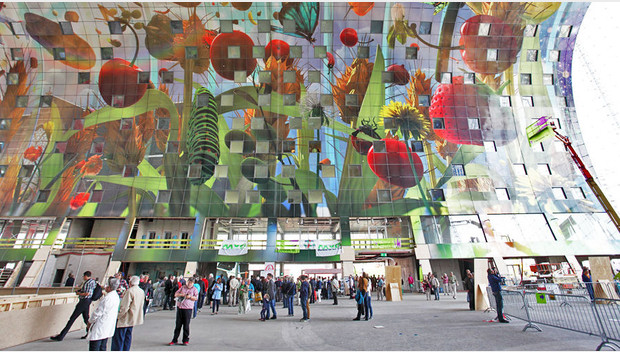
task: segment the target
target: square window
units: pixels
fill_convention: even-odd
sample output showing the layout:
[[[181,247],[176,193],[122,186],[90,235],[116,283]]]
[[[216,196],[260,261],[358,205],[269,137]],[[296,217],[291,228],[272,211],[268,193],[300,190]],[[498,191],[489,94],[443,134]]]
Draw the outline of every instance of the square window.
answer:
[[[281,176],[285,178],[294,178],[295,176],[295,165],[283,165],[282,168]]]
[[[258,33],[270,33],[271,31],[271,21],[269,20],[258,20]]]
[[[15,103],[17,108],[23,108],[27,107],[28,103],[28,96],[25,96],[21,95],[16,97],[16,101]]]
[[[563,188],[561,187],[552,187],[552,191],[555,199],[561,199],[559,200],[566,199],[567,199],[566,195]]]
[[[204,107],[209,105],[209,100],[210,96],[207,94],[203,93],[203,94],[198,95],[196,101],[196,106],[199,107]]]
[[[288,203],[291,204],[301,204],[302,200],[302,192],[299,190],[289,190],[288,193]]]
[[[475,74],[473,73],[464,73],[464,84],[475,84]]]
[[[18,85],[19,83],[19,74],[15,72],[11,73],[8,73],[7,82],[8,85]]]
[[[180,20],[171,20],[170,23],[171,29],[171,33],[174,34],[182,34],[184,33],[183,22]]]
[[[444,84],[451,84],[452,82],[452,73],[448,72],[442,72],[441,75],[441,83]]]
[[[289,55],[290,58],[302,58],[303,51],[301,46],[290,46],[290,50]]]
[[[283,27],[283,32],[286,33],[295,33],[297,28],[296,24],[294,20],[286,19],[282,21]]]
[[[478,36],[488,36],[490,32],[491,24],[489,23],[479,23]]]
[[[90,150],[91,154],[98,154],[103,153],[105,145],[105,141],[95,141],[91,144],[91,148]]]
[[[71,22],[65,21],[60,21],[59,24],[63,35],[69,35],[74,34],[74,33]]]
[[[48,200],[51,193],[51,190],[40,190],[37,199],[36,203],[46,203]]]
[[[549,53],[548,61],[553,62],[558,62],[560,59],[560,50],[550,50]]]
[[[444,193],[442,189],[430,189],[429,191],[431,200],[434,201],[445,201],[445,198]]]
[[[315,46],[314,49],[314,58],[326,58],[327,49],[326,46]]]
[[[90,72],[78,72],[78,84],[90,84]]]
[[[4,151],[5,142],[1,141],[0,142],[0,152]]]
[[[507,188],[496,188],[495,191],[497,198],[501,201],[505,201],[510,200],[510,197]]]
[[[258,105],[261,106],[270,106],[271,104],[271,94],[259,94],[258,97]]]
[[[362,165],[349,165],[348,170],[349,177],[362,177]]]
[[[256,142],[256,153],[259,154],[268,154],[270,151],[270,145],[269,141],[261,140],[260,140]]]
[[[420,25],[418,28],[418,34],[423,35],[427,35],[431,34],[432,24],[432,22],[428,22],[422,21],[421,23],[420,21]]]
[[[308,128],[313,129],[319,129],[321,126],[321,117],[310,117],[308,120]]]
[[[534,37],[536,34],[538,27],[537,25],[533,24],[527,24],[524,30],[524,36],[527,37]]]
[[[526,61],[529,62],[536,62],[538,59],[538,50],[532,49],[528,49],[526,53]]]
[[[198,52],[197,47],[193,46],[186,46],[185,49],[185,58],[188,59],[198,59]]]
[[[543,74],[543,84],[546,85],[553,85],[554,83],[554,75],[552,74]]]
[[[257,179],[268,179],[269,177],[269,172],[268,165],[264,164],[265,165],[255,165],[254,172],[254,178]]]
[[[23,49],[21,48],[11,48],[10,50],[12,59],[17,61],[25,59],[24,58]]]
[[[532,83],[532,75],[529,73],[521,73],[520,78],[521,85],[531,85]]]
[[[66,58],[65,48],[53,48],[53,54],[54,60],[65,60]]]
[[[78,119],[74,119],[72,125],[72,129],[75,130],[82,130],[84,127],[84,119],[80,119],[82,118]]]
[[[261,197],[259,191],[253,190],[248,190],[250,191],[246,191],[246,197],[245,202],[248,204],[260,204],[261,202]]]
[[[8,119],[0,119],[0,130],[8,130],[10,126],[10,120]]]
[[[259,71],[259,83],[263,83],[261,84],[267,83],[271,83],[271,71]]]
[[[522,99],[522,103],[524,107],[532,107],[534,106],[533,97],[531,96],[523,96]]]
[[[289,119],[289,125],[291,129],[302,129],[302,127],[303,121],[301,117],[293,117]]]
[[[24,35],[25,33],[24,28],[21,22],[11,22],[10,25],[12,31],[14,35]]]
[[[394,72],[389,71],[386,71],[382,72],[382,83],[394,83]]]
[[[109,60],[113,59],[114,54],[113,53],[113,48],[111,47],[102,47],[100,51],[101,53],[101,59],[104,60]]]
[[[460,164],[452,164],[452,171],[454,176],[466,176],[465,172],[464,165]]]
[[[321,83],[321,75],[320,71],[314,70],[309,70],[308,73],[308,79],[310,83]]]
[[[103,190],[93,190],[91,193],[91,197],[90,202],[94,203],[98,203],[102,202],[103,198]]]
[[[369,49],[371,49],[367,46],[358,46],[357,51],[357,58],[360,59],[368,59],[370,56]]]
[[[123,33],[120,21],[109,21],[108,24],[108,26],[110,34],[121,34]]]
[[[216,164],[214,173],[215,177],[219,179],[228,177],[228,170],[229,166],[227,165],[217,165]]]
[[[391,190],[387,189],[379,189],[377,193],[377,199],[379,203],[388,203],[392,202],[392,195]]]
[[[296,71],[292,70],[285,70],[283,73],[283,83],[295,83],[296,81]]]
[[[54,153],[65,153],[67,144],[67,142],[55,142],[54,151]]]
[[[394,118],[386,117],[384,117],[383,120],[385,129],[395,130],[399,127],[398,126],[396,123]]]
[[[333,95],[331,94],[321,94],[320,97],[320,105],[323,107],[332,106],[334,102]]]
[[[220,20],[220,32],[223,33],[232,33],[233,31],[233,21],[231,20]]]
[[[295,150],[295,141],[285,140],[286,141],[282,141],[282,152],[285,153],[293,153]]]
[[[321,20],[320,25],[320,31],[323,33],[333,33],[333,21],[331,20]]]
[[[323,191],[321,190],[309,190],[308,193],[308,202],[311,204],[318,204],[322,203],[323,199]]]
[[[586,199],[585,193],[581,187],[571,187],[571,189],[572,197],[575,199]]]
[[[148,84],[150,81],[150,72],[138,72],[138,83],[141,84]]]
[[[253,46],[252,49],[252,57],[255,58],[264,58],[265,54],[265,47],[263,46]]]
[[[542,175],[550,175],[552,174],[550,169],[549,164],[538,164],[537,166],[538,172]]]
[[[383,33],[383,21],[377,20],[371,20],[370,33],[373,34],[379,34]]]
[[[479,130],[480,128],[480,123],[478,118],[468,118],[468,128],[471,130]]]
[[[239,191],[231,190],[226,190],[225,197],[225,203],[230,204],[237,204],[239,201]]]
[[[496,49],[487,49],[487,58],[486,56],[487,61],[497,61],[498,59],[498,50]]]
[[[309,153],[321,153],[321,141],[309,141],[308,149]]]
[[[384,141],[373,141],[372,143],[373,149],[375,153],[386,153],[386,145]]]
[[[414,141],[412,140],[410,144],[411,144],[411,150],[414,152],[419,153],[423,153],[424,151],[423,142],[421,141]]]
[[[571,33],[572,29],[572,26],[570,25],[562,25],[561,27],[560,25],[559,37],[569,37]]]
[[[7,169],[8,166],[6,165],[0,165],[0,177],[4,177],[6,173]]]
[[[134,177],[138,175],[138,171],[136,166],[132,165],[125,165],[124,168],[123,173],[123,177]]]
[[[124,106],[124,100],[125,96],[121,95],[113,95],[112,98],[112,107],[121,108]]]
[[[169,203],[171,198],[171,191],[167,190],[159,190],[157,196],[156,203]]]
[[[232,94],[222,94],[221,97],[221,106],[223,106],[228,107],[233,106],[234,100],[234,95]]]
[[[133,127],[133,118],[122,118],[121,121],[120,126],[120,130],[131,130]]]
[[[50,95],[40,96],[40,102],[39,107],[46,108],[48,108],[52,106],[53,96]]]
[[[544,146],[542,142],[540,143],[534,143],[532,146],[533,151],[536,152],[544,152]]]
[[[419,105],[425,107],[429,107],[430,105],[430,96],[428,95],[419,95],[418,97],[418,101]]]
[[[335,172],[335,166],[333,165],[320,165],[321,172],[321,176],[325,178],[332,178],[336,177]]]
[[[232,129],[242,130],[245,129],[245,122],[244,118],[240,117],[241,118],[233,118],[232,121]]]
[[[177,141],[168,141],[166,149],[167,154],[168,153],[178,153],[179,149],[179,142]]]
[[[513,164],[512,166],[514,174],[517,176],[526,176],[527,174],[526,168],[524,164]]]
[[[433,125],[433,129],[443,129],[445,128],[444,119],[442,118],[433,118],[432,121]]]
[[[405,50],[405,59],[410,60],[416,60],[418,55],[418,47],[406,47]]]
[[[245,71],[234,71],[234,82],[237,83],[245,83],[247,80],[247,72]]]
[[[172,84],[174,81],[174,72],[170,71],[165,71],[161,73],[162,84],[163,83],[168,84]]]
[[[34,169],[34,165],[22,165],[17,177],[26,178],[31,176]]]
[[[485,141],[483,142],[485,149],[485,151],[488,152],[497,152],[496,145],[494,141]]]
[[[243,141],[241,140],[234,140],[230,142],[230,153],[235,154],[242,154],[243,152]]]
[[[345,106],[359,106],[358,97],[358,95],[356,94],[346,94],[345,97]]]
[[[500,96],[500,107],[511,107],[511,97],[509,96]]]
[[[294,94],[283,94],[283,105],[286,106],[292,106],[296,105],[296,95]]]
[[[231,59],[236,59],[241,57],[241,53],[240,46],[236,45],[230,45],[232,46],[228,46],[228,58]]]

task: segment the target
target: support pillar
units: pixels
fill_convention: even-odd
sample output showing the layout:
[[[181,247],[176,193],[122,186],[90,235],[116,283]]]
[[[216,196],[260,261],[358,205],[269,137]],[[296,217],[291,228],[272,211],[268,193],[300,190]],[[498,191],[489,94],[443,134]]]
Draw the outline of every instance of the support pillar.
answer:
[[[113,261],[113,260],[109,262],[109,263],[104,276],[106,278],[112,276],[113,276],[119,271],[121,263],[120,261]],[[129,277],[124,278],[128,281],[129,281]]]
[[[474,294],[475,306],[476,310],[486,310],[489,306],[489,301],[490,297],[488,297],[486,288],[488,285],[487,271],[488,267],[488,258],[474,258],[474,281],[475,285],[474,290],[475,296]]]
[[[350,227],[350,221],[349,217],[341,217],[340,220],[341,244],[342,248],[342,253],[340,256],[342,263],[342,269],[343,277],[346,277],[350,275],[354,275],[354,268],[353,263],[355,260],[355,251],[353,247],[351,242]]]
[[[37,287],[39,282],[39,278],[43,273],[43,271],[46,265],[46,262],[49,257],[51,250],[51,246],[43,246],[37,250],[33,257],[31,266],[26,273],[22,281],[19,285],[19,287]]]

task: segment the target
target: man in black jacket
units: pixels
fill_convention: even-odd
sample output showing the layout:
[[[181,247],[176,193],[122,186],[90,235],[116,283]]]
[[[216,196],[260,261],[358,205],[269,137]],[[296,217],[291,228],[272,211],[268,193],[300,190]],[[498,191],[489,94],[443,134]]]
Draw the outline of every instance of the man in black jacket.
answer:
[[[285,291],[285,303],[287,304],[288,312],[288,316],[294,316],[294,299],[296,292],[296,285],[294,281],[293,282],[293,277],[291,277],[287,279],[285,288],[283,288]]]
[[[474,282],[474,277],[472,272],[468,269],[467,268],[466,275],[464,282],[464,287],[467,291],[467,295],[469,304],[469,309],[471,310],[475,310],[475,306],[474,291],[475,287]]]
[[[269,273],[267,275],[267,281],[265,287],[265,293],[272,297],[269,301],[269,307],[267,311],[266,319],[270,319],[270,310],[270,308],[273,313],[273,317],[271,317],[271,319],[277,319],[277,315],[275,307],[275,301],[276,287],[275,283],[273,279],[273,274]]]
[[[172,310],[174,309],[173,302],[174,297],[173,296],[173,284],[174,276],[170,275],[164,283],[164,288],[165,298],[163,306],[163,310],[168,310],[168,309]]]
[[[199,284],[200,289],[197,303],[197,307],[199,311],[201,310],[204,303],[204,301],[206,294],[206,288],[201,276],[195,275],[195,282]]]
[[[496,304],[497,318],[500,323],[510,323],[503,317],[503,298],[501,294],[501,282],[502,280],[497,269],[493,269],[489,268],[487,271],[489,284],[495,297]]]
[[[208,283],[206,301],[207,303],[205,304],[210,305],[211,303],[213,291],[213,285],[215,281],[214,279],[214,275],[211,273],[210,272],[208,279],[207,278]]]

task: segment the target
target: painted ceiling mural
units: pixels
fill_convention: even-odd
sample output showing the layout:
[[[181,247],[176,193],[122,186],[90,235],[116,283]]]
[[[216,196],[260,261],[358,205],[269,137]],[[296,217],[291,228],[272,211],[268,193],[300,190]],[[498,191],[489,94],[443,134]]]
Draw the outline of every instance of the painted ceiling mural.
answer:
[[[570,61],[579,25],[587,9],[587,3],[364,3],[348,2],[258,3],[60,3],[5,3],[0,10],[0,33],[4,54],[0,63],[0,213],[4,216],[190,217],[194,216],[275,217],[377,216],[515,213],[571,213],[601,211],[582,178],[573,168],[569,155],[550,140],[530,147],[525,136],[525,127],[538,117],[551,116],[568,135],[578,134],[572,101]]]

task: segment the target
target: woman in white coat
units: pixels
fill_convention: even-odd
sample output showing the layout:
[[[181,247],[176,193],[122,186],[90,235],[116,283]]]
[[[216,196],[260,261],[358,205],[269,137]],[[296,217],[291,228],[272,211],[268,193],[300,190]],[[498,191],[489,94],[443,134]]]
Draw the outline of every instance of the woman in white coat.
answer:
[[[119,286],[119,279],[112,277],[108,280],[108,284],[105,288],[106,293],[101,299],[95,311],[90,317],[88,325],[89,332],[87,338],[89,342],[89,351],[107,351],[107,340],[114,335],[119,307],[120,303],[120,299],[116,291]]]

